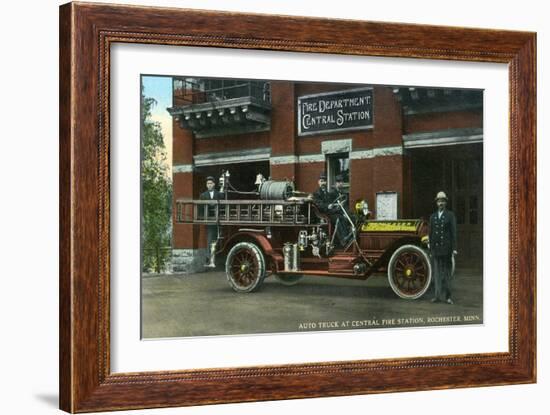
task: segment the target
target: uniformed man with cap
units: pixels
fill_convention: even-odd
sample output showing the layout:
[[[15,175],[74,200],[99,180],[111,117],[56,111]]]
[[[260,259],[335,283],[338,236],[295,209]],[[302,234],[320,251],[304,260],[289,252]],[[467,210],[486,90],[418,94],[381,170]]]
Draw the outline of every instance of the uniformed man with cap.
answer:
[[[349,210],[349,195],[344,190],[344,180],[342,175],[335,175],[335,184],[333,188],[329,193],[329,198],[333,204],[339,197],[343,205],[348,212]]]
[[[331,202],[329,198],[329,193],[327,189],[327,178],[326,173],[322,172],[319,177],[318,182],[318,188],[313,194],[313,201],[321,213],[328,213],[328,207]]]
[[[207,247],[209,254],[209,260],[206,266],[211,268],[215,268],[215,258],[216,246],[218,235],[218,228],[217,224],[206,224],[207,238]],[[223,194],[215,189],[215,178],[209,175],[206,179],[206,184],[207,190],[200,195],[199,200],[218,200],[223,199]],[[215,217],[216,208],[214,203],[208,207],[208,217],[211,218]]]
[[[437,193],[435,200],[437,205],[437,210],[430,216],[429,225],[429,247],[432,259],[434,280],[435,284],[435,294],[431,301],[434,302],[444,301],[449,304],[453,304],[451,292],[452,266],[452,257],[457,254],[457,244],[456,219],[454,213],[447,209],[447,195],[442,191]]]
[[[338,226],[336,229],[338,239],[342,247],[346,247],[353,237],[351,230],[350,224],[345,214],[341,210],[336,203],[338,199],[348,214],[349,217],[349,194],[344,191],[344,181],[342,175],[335,175],[335,184],[329,195],[330,205],[329,203],[328,210],[334,225],[338,220]]]

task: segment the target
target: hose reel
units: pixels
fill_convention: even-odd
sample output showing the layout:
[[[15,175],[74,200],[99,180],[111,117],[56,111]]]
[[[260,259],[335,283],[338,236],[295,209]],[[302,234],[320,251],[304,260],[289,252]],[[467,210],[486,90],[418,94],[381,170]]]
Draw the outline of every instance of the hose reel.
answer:
[[[260,189],[260,200],[286,200],[293,195],[294,187],[293,183],[290,181],[285,181],[267,180],[262,183]]]

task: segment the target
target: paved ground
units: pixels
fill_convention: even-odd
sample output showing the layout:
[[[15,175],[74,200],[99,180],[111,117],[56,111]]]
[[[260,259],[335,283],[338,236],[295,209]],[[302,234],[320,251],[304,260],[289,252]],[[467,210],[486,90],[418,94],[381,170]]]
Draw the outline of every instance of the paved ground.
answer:
[[[412,301],[400,299],[392,291],[385,275],[376,275],[365,281],[360,281],[321,277],[304,277],[299,284],[291,287],[284,286],[272,277],[267,278],[259,291],[247,294],[236,293],[230,287],[223,272],[219,271],[186,275],[165,275],[144,278],[142,286],[142,332],[144,338],[175,337],[324,330],[462,324],[481,324],[483,319],[482,298],[482,273],[458,269],[455,276],[454,291],[455,304],[430,303],[431,289],[420,299]]]

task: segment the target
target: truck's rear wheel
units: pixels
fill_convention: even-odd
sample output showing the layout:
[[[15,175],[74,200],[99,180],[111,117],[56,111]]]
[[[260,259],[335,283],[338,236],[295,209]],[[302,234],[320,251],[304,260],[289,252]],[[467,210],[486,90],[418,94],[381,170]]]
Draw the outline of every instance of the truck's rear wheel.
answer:
[[[266,273],[265,260],[263,253],[254,243],[246,242],[240,242],[231,248],[227,257],[226,264],[226,277],[231,287],[238,292],[251,292],[259,288],[263,282]]]
[[[400,297],[406,299],[415,299],[420,298],[428,289],[431,281],[432,273],[430,260],[426,252],[421,248],[415,245],[403,245],[394,252],[390,259],[388,266],[388,280],[393,291]]]

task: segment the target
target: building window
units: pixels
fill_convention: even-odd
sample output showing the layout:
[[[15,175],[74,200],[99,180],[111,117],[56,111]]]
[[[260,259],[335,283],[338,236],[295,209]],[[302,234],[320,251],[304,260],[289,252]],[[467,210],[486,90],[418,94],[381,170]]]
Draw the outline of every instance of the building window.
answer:
[[[328,184],[329,188],[333,186],[337,175],[342,175],[344,183],[344,188],[349,192],[350,180],[350,166],[349,153],[345,152],[347,153],[342,153],[327,155],[326,161],[327,167],[327,172]]]

